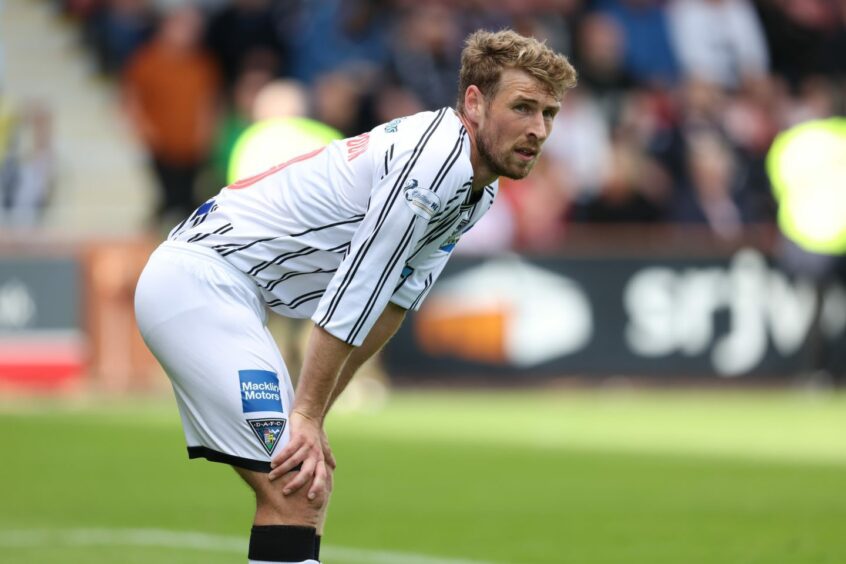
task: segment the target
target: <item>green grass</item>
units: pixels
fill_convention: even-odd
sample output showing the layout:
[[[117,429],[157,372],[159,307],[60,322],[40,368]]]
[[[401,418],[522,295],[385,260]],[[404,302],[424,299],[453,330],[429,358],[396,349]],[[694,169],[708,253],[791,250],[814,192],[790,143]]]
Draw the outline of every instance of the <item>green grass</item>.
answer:
[[[810,396],[784,392],[547,392],[512,393],[432,392],[394,394],[386,408],[372,413],[338,413],[329,420],[329,431],[339,464],[327,533],[327,564],[359,562],[343,548],[388,551],[510,563],[786,563],[843,564],[846,552],[846,395]],[[251,496],[230,469],[222,465],[186,460],[178,418],[171,401],[142,405],[103,399],[84,406],[45,405],[0,411],[0,562],[30,563],[245,562],[234,537],[246,538],[251,514]],[[205,550],[67,542],[67,535],[79,529],[153,529],[225,535],[226,547],[206,546]],[[27,544],[23,531],[57,535]]]

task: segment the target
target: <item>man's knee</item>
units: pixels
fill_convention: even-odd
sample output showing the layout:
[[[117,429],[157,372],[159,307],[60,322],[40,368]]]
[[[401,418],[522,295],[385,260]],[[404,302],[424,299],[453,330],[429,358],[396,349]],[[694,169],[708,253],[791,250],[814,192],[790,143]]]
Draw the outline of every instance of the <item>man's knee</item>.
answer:
[[[322,515],[329,501],[332,480],[331,475],[325,487],[320,489],[314,499],[308,499],[309,484],[286,496],[282,492],[286,483],[296,476],[295,471],[274,481],[270,481],[265,474],[240,469],[236,469],[255,492],[257,506],[256,523],[302,525],[316,527],[322,522]]]

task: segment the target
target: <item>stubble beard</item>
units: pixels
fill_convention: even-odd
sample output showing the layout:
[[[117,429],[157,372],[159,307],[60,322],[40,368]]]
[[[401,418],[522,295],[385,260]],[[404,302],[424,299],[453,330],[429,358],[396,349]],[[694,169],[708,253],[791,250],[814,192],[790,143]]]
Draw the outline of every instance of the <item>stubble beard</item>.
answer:
[[[509,169],[505,163],[507,155],[495,155],[491,149],[487,137],[480,132],[478,132],[475,139],[477,149],[481,158],[492,173],[497,176],[503,176],[510,179],[518,180],[526,177],[532,169],[533,163],[522,169]]]

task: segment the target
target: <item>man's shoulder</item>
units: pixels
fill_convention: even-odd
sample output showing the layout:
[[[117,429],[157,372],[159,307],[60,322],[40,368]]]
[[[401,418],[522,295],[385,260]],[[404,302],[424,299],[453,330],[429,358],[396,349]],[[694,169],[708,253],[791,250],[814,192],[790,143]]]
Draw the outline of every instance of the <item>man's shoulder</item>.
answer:
[[[447,106],[438,110],[424,111],[407,116],[396,118],[377,127],[376,130],[385,134],[386,138],[395,142],[404,144],[409,143],[416,144],[436,136],[440,138],[447,136],[458,136],[463,128],[454,111]]]

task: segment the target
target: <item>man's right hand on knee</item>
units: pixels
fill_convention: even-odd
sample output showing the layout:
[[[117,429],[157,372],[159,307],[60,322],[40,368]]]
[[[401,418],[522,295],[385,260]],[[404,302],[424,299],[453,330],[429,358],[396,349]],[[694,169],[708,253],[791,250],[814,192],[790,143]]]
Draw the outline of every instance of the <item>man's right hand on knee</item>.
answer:
[[[272,481],[295,469],[298,465],[302,465],[297,476],[285,485],[283,491],[283,495],[289,495],[307,484],[311,483],[308,493],[308,499],[313,500],[319,495],[326,490],[328,482],[328,465],[334,468],[334,457],[328,463],[323,450],[328,449],[328,442],[322,427],[322,422],[307,416],[295,410],[289,419],[290,429],[290,439],[283,449],[271,462],[271,471],[267,477]]]

